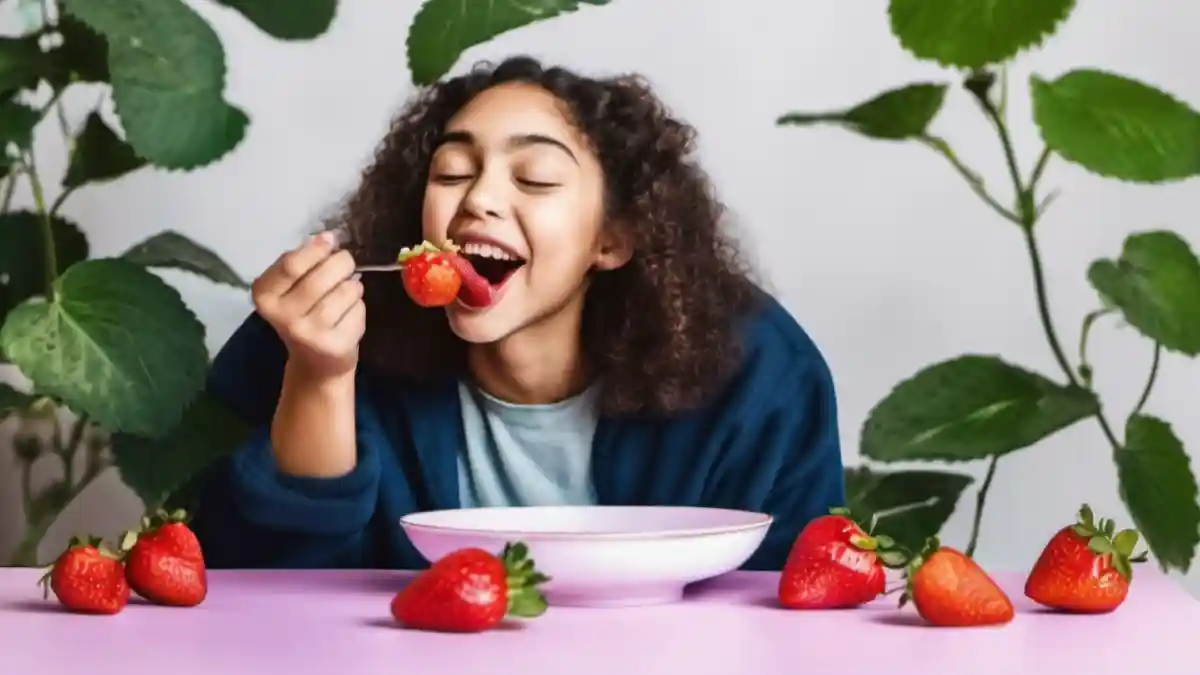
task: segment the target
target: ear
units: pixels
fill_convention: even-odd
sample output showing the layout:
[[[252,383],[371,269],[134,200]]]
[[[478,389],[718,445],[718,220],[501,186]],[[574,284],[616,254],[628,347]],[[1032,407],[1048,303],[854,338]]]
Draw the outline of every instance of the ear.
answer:
[[[617,269],[628,263],[634,252],[633,239],[628,228],[622,224],[613,224],[604,228],[600,235],[594,264],[596,269],[604,271],[609,271]]]

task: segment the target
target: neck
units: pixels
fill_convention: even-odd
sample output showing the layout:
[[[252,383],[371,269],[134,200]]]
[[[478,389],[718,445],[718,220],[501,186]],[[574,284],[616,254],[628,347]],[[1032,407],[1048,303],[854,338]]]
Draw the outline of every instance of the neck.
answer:
[[[582,296],[552,315],[496,343],[483,345],[471,345],[468,350],[468,367],[476,386],[495,398],[514,404],[543,404],[559,402],[583,392],[590,380],[590,374],[582,352],[581,338]]]

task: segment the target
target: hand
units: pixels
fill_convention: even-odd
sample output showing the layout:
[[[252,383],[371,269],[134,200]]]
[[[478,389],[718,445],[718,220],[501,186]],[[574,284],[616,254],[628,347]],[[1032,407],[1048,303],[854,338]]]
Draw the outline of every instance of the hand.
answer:
[[[365,329],[365,309],[362,284],[354,274],[355,262],[349,251],[338,250],[334,233],[325,231],[298,248],[284,254],[252,283],[252,298],[258,312],[276,331],[289,351],[289,366],[299,368],[304,376],[319,381],[334,379],[353,373],[357,365],[359,344]]]

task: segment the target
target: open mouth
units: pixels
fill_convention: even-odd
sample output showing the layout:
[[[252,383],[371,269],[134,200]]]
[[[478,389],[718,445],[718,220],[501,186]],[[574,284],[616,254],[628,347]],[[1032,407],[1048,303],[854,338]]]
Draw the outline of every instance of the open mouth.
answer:
[[[526,264],[526,260],[489,242],[469,241],[462,245],[459,257],[467,264],[459,266],[463,279],[463,286],[458,298],[468,306],[478,308],[488,307],[497,300],[503,287],[513,274]]]

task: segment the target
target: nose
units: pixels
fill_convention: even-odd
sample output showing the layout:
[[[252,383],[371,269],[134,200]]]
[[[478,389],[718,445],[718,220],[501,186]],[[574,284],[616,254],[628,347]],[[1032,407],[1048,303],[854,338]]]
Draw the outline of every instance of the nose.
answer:
[[[504,195],[504,189],[497,177],[490,176],[485,172],[478,177],[464,198],[462,204],[463,210],[474,217],[481,220],[500,219],[504,217],[506,199]]]

